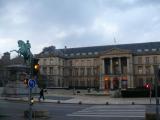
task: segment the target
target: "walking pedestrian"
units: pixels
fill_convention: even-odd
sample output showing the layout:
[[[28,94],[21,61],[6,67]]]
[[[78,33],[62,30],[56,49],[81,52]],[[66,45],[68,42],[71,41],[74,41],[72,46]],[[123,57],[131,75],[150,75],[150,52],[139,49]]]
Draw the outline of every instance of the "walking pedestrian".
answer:
[[[44,97],[44,91],[43,87],[40,91],[39,96],[40,94],[39,99],[40,102],[41,98],[43,98],[43,102],[45,98]]]

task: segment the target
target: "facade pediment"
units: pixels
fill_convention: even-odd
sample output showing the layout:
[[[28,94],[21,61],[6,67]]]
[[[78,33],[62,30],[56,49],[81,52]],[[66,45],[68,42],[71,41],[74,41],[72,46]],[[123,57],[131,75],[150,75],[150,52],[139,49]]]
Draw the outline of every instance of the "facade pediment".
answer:
[[[126,54],[131,54],[131,51],[123,49],[116,48],[112,48],[112,49],[102,52],[102,55],[113,55]]]

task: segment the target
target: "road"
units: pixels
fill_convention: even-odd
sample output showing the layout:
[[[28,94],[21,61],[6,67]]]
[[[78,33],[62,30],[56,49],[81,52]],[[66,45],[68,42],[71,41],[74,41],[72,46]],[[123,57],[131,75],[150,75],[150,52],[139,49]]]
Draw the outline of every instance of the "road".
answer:
[[[35,106],[34,104],[33,109],[40,110],[48,110],[50,115],[50,118],[44,120],[85,120],[91,119],[94,120],[117,120],[121,119],[126,120],[144,120],[145,114],[145,110],[146,106],[142,105],[88,105],[70,104],[66,104],[46,103],[35,103]],[[15,120],[13,119],[20,120],[27,120],[27,119],[23,117],[23,114],[24,110],[28,109],[28,104],[25,102],[7,101],[1,100],[0,103],[0,115],[5,115],[9,117],[0,118],[0,119],[5,120]],[[43,120],[45,119],[41,119],[39,118],[35,120]]]

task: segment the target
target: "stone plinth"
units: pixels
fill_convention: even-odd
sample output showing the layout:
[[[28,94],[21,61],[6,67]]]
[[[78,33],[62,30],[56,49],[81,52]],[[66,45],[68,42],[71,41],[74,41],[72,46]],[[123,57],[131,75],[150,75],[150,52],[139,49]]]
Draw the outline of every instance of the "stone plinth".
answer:
[[[46,117],[44,118],[49,117],[49,112],[46,110],[32,110],[32,118],[37,118]],[[24,117],[27,117],[28,119],[29,115],[29,110],[25,110],[27,111],[24,111]]]
[[[19,81],[20,82],[10,81],[4,88],[2,94],[3,96],[18,95],[25,95],[29,93],[29,89],[23,82]],[[32,89],[32,93],[35,94],[39,93],[40,90],[37,85],[36,87]]]

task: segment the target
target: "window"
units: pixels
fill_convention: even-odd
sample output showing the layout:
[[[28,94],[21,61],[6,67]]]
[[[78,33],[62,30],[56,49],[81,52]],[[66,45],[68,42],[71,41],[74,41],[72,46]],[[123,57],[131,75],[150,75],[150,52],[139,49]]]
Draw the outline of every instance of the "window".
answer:
[[[54,74],[53,73],[53,67],[50,67],[49,70],[50,75]]]
[[[78,79],[75,79],[74,83],[75,81],[75,87],[78,87]]]
[[[84,72],[85,70],[86,69],[82,68],[80,70],[81,74],[80,72],[81,76],[84,76]]]
[[[53,64],[53,59],[50,59],[50,64]]]
[[[157,62],[157,56],[154,56],[153,59],[153,63],[156,64]]]
[[[143,72],[143,67],[142,66],[138,66],[138,74],[142,74]]]
[[[74,76],[78,76],[78,68],[74,68]]]
[[[69,61],[69,66],[72,66],[72,60]]]
[[[91,76],[91,68],[87,68],[87,76]]]
[[[145,61],[147,65],[150,61],[149,60],[149,57],[146,57],[146,61]]]
[[[95,58],[93,62],[94,64],[95,67],[97,64],[97,60]]]
[[[79,60],[75,60],[75,66],[79,66]]]
[[[81,60],[81,66],[85,66],[84,65],[85,60]]]
[[[58,67],[54,67],[53,70],[54,72],[53,73],[54,75],[58,74],[57,71],[58,73],[57,68]]]
[[[68,54],[65,54],[65,56],[68,56]]]
[[[143,82],[143,78],[139,78],[137,82],[137,86],[139,87],[143,87],[144,83]]]
[[[93,70],[93,74],[96,75],[97,75],[97,68],[94,68]]]
[[[61,81],[62,80],[58,79],[58,87],[62,86],[61,85]]]
[[[69,75],[72,76],[73,76],[73,73],[71,72],[73,72],[71,68],[69,71]]]
[[[46,61],[48,60],[44,59],[43,60],[43,65],[46,65]]]
[[[63,67],[65,64],[65,60],[63,60]]]
[[[87,60],[87,65],[90,66],[91,66],[91,60]]]
[[[150,66],[146,66],[146,74],[150,74],[151,67]]]
[[[58,57],[57,59],[57,63],[55,64],[59,64],[60,59]]]
[[[43,73],[46,74],[47,74],[47,67],[43,67]]]
[[[138,57],[138,64],[142,64],[142,57]]]
[[[81,86],[85,86],[85,81],[83,80],[81,80],[80,83]]]

